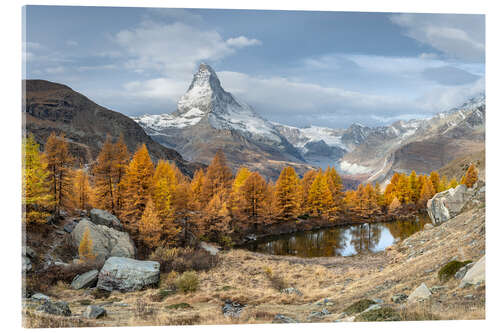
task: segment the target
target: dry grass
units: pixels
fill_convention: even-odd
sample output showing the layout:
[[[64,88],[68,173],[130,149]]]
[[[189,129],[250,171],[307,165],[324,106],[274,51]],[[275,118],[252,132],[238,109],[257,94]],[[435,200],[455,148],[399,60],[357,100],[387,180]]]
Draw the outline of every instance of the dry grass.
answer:
[[[466,213],[436,228],[422,231],[381,253],[353,257],[305,258],[274,256],[239,250],[232,250],[221,253],[217,265],[209,270],[197,272],[199,283],[197,291],[185,294],[180,292],[162,297],[157,296],[163,289],[171,289],[179,275],[175,273],[161,273],[160,288],[128,293],[112,292],[107,299],[93,299],[86,290],[72,290],[61,284],[51,287],[50,292],[57,298],[68,301],[73,314],[80,314],[86,307],[79,303],[89,299],[95,304],[103,304],[108,312],[108,318],[91,323],[101,326],[119,326],[217,324],[270,323],[276,314],[283,314],[302,322],[319,321],[334,322],[348,306],[360,300],[378,298],[384,300],[384,305],[393,308],[403,320],[421,320],[484,319],[485,289],[458,288],[459,281],[453,278],[442,284],[438,278],[438,270],[452,259],[463,261],[479,259],[484,252],[484,207]],[[445,287],[434,293],[428,303],[412,305],[399,305],[392,303],[391,296],[400,293],[409,294],[423,282],[429,287],[439,285]],[[227,299],[246,305],[239,318],[225,318],[222,313],[222,306]],[[283,285],[295,287],[302,292],[302,296],[281,293],[278,284],[271,277],[278,277]],[[332,314],[312,319],[308,318],[312,311],[320,311],[325,308]],[[172,306],[186,302],[190,307]],[[324,298],[328,298],[331,302],[319,305]]]

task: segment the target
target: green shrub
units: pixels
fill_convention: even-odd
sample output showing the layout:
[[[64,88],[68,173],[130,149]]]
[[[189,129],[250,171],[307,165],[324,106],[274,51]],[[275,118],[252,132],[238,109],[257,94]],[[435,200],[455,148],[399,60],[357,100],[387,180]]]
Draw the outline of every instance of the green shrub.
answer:
[[[389,307],[382,307],[382,308],[369,311],[366,312],[359,315],[355,318],[355,321],[401,321],[402,319],[400,315],[393,309]]]
[[[199,284],[199,280],[197,275],[196,272],[192,271],[187,271],[189,272],[184,272],[175,282],[177,289],[185,293],[197,291]]]
[[[165,307],[168,309],[189,309],[193,307],[187,303],[176,303],[178,304],[172,304]]]
[[[454,276],[457,271],[464,266],[472,262],[471,260],[462,262],[454,260],[449,262],[440,269],[438,273],[438,277],[441,282],[445,282],[449,280],[450,278]]]
[[[370,305],[374,304],[376,303],[372,300],[367,299],[363,299],[354,303],[342,311],[344,312],[348,315],[353,315],[351,314],[359,313],[367,309]]]

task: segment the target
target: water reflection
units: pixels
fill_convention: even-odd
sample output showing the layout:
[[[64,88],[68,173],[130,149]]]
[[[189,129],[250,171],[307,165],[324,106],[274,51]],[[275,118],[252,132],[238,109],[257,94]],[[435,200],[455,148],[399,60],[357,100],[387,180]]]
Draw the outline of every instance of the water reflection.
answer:
[[[389,246],[398,241],[406,238],[417,231],[422,230],[425,223],[429,222],[428,218],[424,217],[419,217],[418,221],[413,220],[409,221],[401,221],[386,223],[376,223],[334,227],[334,228],[303,232],[299,232],[292,234],[269,237],[247,245],[245,247],[250,250],[258,252],[280,255],[293,255],[303,257],[344,256],[349,256],[361,253],[382,251]]]

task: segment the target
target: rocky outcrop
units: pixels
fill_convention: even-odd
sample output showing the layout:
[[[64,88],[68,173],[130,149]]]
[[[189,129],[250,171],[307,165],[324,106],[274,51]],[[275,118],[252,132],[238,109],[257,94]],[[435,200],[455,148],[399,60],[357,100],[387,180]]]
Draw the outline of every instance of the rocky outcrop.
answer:
[[[90,211],[90,218],[93,223],[97,225],[102,225],[118,230],[123,230],[123,227],[121,223],[117,217],[107,211],[95,208]]]
[[[427,203],[427,211],[432,221],[433,225],[439,225],[458,215],[467,203],[475,197],[481,195],[484,191],[485,187],[478,183],[472,188],[468,188],[463,184],[445,191],[435,194]]]
[[[31,271],[33,267],[31,260],[35,258],[36,254],[34,250],[28,246],[23,246],[22,251],[22,271],[23,273],[27,273]]]
[[[159,282],[160,276],[160,263],[153,261],[141,261],[128,258],[118,257],[110,257],[105,263],[99,274],[97,288],[108,291],[117,290],[124,292],[141,290],[146,287],[155,285]]]
[[[96,270],[92,270],[87,272],[80,275],[77,275],[73,280],[71,284],[71,287],[76,290],[90,287],[95,286],[95,285],[97,281],[99,272]]]
[[[479,285],[485,282],[485,256],[484,256],[476,262],[467,272],[463,278],[459,286],[462,288],[472,285]]]
[[[72,242],[74,246],[78,247],[85,231],[88,229],[89,231],[92,244],[93,253],[100,259],[105,259],[111,257],[126,257],[131,258],[135,257],[136,251],[134,244],[127,232],[121,232],[103,225],[97,225],[86,219],[82,219],[71,233]]]

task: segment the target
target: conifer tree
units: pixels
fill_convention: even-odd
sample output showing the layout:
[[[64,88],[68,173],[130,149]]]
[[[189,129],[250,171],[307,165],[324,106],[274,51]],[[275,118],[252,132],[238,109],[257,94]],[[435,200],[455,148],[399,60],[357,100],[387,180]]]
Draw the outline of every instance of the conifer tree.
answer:
[[[203,182],[204,180],[204,174],[203,169],[199,169],[197,170],[196,170],[192,180],[190,184],[190,192],[192,196],[192,205],[194,210],[200,210],[202,205],[201,202]]]
[[[72,191],[73,185],[71,179],[72,167],[74,160],[68,149],[68,145],[63,135],[59,136],[52,132],[47,140],[45,147],[44,158],[49,174],[49,178],[52,194],[54,198],[54,209],[56,216],[60,216],[60,211],[62,207],[66,208],[71,207]]]
[[[448,185],[448,188],[454,188],[458,186],[458,182],[457,182],[456,178],[452,178],[452,179]]]
[[[432,171],[430,174],[430,179],[433,185],[434,189],[434,190],[436,193],[439,192],[439,188],[440,178],[439,174],[435,171]]]
[[[107,136],[95,163],[92,170],[94,177],[94,189],[96,204],[98,208],[110,211],[111,213],[115,214],[117,213],[115,209],[116,197],[115,160],[113,144],[112,144],[110,136]]]
[[[258,172],[252,172],[246,179],[241,186],[239,190],[240,194],[241,201],[237,204],[241,211],[247,218],[254,219],[258,216],[263,216],[263,209],[264,201],[266,197],[266,182]]]
[[[177,184],[177,179],[173,167],[167,161],[160,160],[157,165],[152,180],[151,195],[156,208],[158,215],[162,221],[173,220],[174,216],[174,197]]]
[[[128,224],[130,231],[135,232],[136,230],[135,225],[142,216],[150,196],[154,170],[154,166],[152,162],[145,144],[143,144],[135,153],[127,168],[126,173],[122,181],[122,185],[124,190],[122,217]]]
[[[308,199],[310,187],[315,179],[318,172],[319,171],[313,170],[308,170],[304,175],[300,182],[301,188],[302,189],[301,202],[300,207],[301,205],[301,213],[304,214],[308,213],[309,211]]]
[[[22,200],[23,208],[23,221],[26,223],[45,223],[49,215],[48,211],[53,204],[53,197],[50,190],[49,173],[46,168],[46,164],[42,160],[38,145],[35,140],[32,134],[23,139],[23,194]]]
[[[116,201],[115,206],[116,213],[119,214],[123,206],[123,198],[125,191],[122,186],[122,180],[126,173],[127,166],[130,158],[130,154],[124,140],[123,134],[121,134],[118,142],[113,145],[113,161],[114,181],[116,189],[115,194]]]
[[[94,260],[96,257],[93,252],[93,243],[90,235],[90,231],[88,227],[87,227],[84,232],[78,248],[80,260],[85,261]]]
[[[465,175],[462,177],[461,184],[465,184],[468,188],[472,188],[477,181],[478,179],[478,173],[476,168],[474,164],[471,164],[467,170]]]
[[[413,169],[408,179],[408,183],[410,195],[410,199],[409,201],[413,203],[417,203],[419,199],[420,195],[420,192],[418,188],[418,179],[415,171]]]
[[[383,193],[381,189],[380,183],[376,182],[374,190],[375,192],[376,198],[376,202],[380,209],[386,206],[385,201],[385,199]]]
[[[429,177],[425,181],[420,193],[419,204],[424,207],[426,206],[428,200],[432,198],[435,194],[436,193],[434,189],[434,187]]]
[[[328,185],[327,176],[326,174],[320,171],[317,174],[313,182],[310,187],[308,199],[310,215],[314,216],[328,218],[330,217],[330,214],[333,207],[333,199],[332,194]]]
[[[75,201],[74,205],[77,209],[84,210],[88,209],[91,205],[92,199],[92,190],[89,183],[89,179],[88,175],[86,171],[82,169],[78,169],[74,174],[74,187],[73,191],[74,195],[74,201]]]
[[[344,201],[343,196],[343,186],[341,177],[339,176],[334,167],[328,167],[325,173],[326,178],[328,185],[332,198],[333,203],[330,209],[329,215],[336,214],[344,208],[342,206]]]
[[[155,206],[153,201],[150,197],[147,202],[146,206],[141,218],[138,223],[138,237],[147,247],[151,249],[157,247],[161,245],[160,241],[161,241],[164,230],[163,229],[163,224],[160,219],[156,211]]]
[[[283,169],[276,183],[274,198],[275,196],[275,202],[276,214],[278,218],[285,220],[296,218],[299,212],[300,194],[300,186],[298,178],[293,167],[288,166]]]
[[[204,179],[201,190],[201,202],[206,203],[210,202],[211,198],[217,193],[223,193],[227,195],[231,186],[232,180],[232,171],[227,165],[226,159],[224,153],[220,150],[218,150],[213,159],[211,163],[207,169]]]

